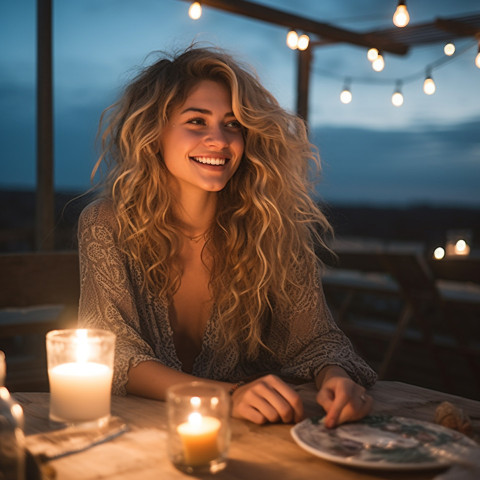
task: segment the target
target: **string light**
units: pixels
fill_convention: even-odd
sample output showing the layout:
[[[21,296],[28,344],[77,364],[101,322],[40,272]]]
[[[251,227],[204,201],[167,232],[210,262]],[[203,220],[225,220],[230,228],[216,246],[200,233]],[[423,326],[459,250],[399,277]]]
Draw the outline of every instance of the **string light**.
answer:
[[[287,34],[286,43],[289,48],[293,50],[297,49],[302,51],[307,49],[309,45],[310,39],[308,35],[304,34],[299,36],[297,32],[292,28]]]
[[[404,98],[401,89],[402,82],[401,81],[397,81],[396,88],[392,96],[391,100],[393,105],[397,107],[398,107],[402,106],[404,102]]]
[[[383,70],[385,66],[385,63],[383,57],[379,52],[378,54],[374,61],[372,61],[372,67],[374,71],[379,72]]]
[[[455,52],[455,46],[453,42],[448,42],[444,47],[444,51],[445,55],[450,56],[452,56]]]
[[[391,98],[393,104],[395,102],[402,104],[404,103],[404,98],[400,87],[406,84],[419,80],[424,80],[425,88],[425,93],[429,95],[433,94],[437,89],[432,77],[432,71],[445,64],[459,57],[469,51],[474,47],[478,47],[478,53],[476,59],[478,59],[478,66],[480,69],[480,35],[478,35],[475,43],[470,43],[457,49],[454,56],[446,56],[444,55],[428,65],[425,70],[408,75],[396,80],[397,88]],[[348,77],[348,81],[345,81],[343,91],[342,89],[340,99],[342,103],[349,98],[350,89],[349,85],[353,80],[357,83],[374,84],[381,84],[383,85],[390,84],[394,79],[374,78],[370,76],[364,77]],[[315,72],[324,76],[341,80],[346,77],[338,76],[327,70],[316,67]],[[342,93],[347,90],[349,93]]]
[[[372,62],[378,57],[379,53],[378,49],[373,47],[367,51],[367,59],[371,62]]]
[[[202,8],[200,2],[193,2],[190,6],[188,12],[189,15],[191,19],[196,20],[197,20],[201,17],[202,13]]]
[[[403,0],[399,0],[396,10],[393,16],[393,21],[394,25],[401,28],[406,26],[409,23],[410,17],[406,6],[406,2]]]
[[[344,86],[340,94],[340,101],[344,104],[349,104],[352,100],[352,94],[350,88],[350,80],[346,79]]]
[[[436,86],[431,75],[431,72],[427,70],[427,72],[426,77],[424,81],[423,90],[425,94],[430,95],[434,94],[436,90]]]
[[[302,51],[306,50],[308,48],[310,40],[309,36],[305,34],[299,36],[298,41],[297,48]]]
[[[297,49],[299,37],[297,33],[294,29],[292,29],[287,33],[286,42],[287,46],[291,49],[293,50]]]

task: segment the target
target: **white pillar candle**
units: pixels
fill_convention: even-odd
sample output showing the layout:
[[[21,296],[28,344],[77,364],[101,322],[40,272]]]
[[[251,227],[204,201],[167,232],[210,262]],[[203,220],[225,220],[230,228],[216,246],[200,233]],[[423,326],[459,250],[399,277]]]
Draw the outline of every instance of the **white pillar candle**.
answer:
[[[73,362],[58,365],[48,370],[49,376],[51,399],[50,414],[52,419],[63,422],[84,422],[96,420],[110,415],[111,386],[113,373],[112,369],[105,365],[91,362]]]
[[[47,349],[48,371],[50,390],[50,419],[56,422],[71,424],[78,424],[96,422],[102,422],[108,419],[110,415],[111,389],[113,376],[113,363],[115,335],[109,331],[97,330],[80,329],[76,330],[57,330],[47,333]]]

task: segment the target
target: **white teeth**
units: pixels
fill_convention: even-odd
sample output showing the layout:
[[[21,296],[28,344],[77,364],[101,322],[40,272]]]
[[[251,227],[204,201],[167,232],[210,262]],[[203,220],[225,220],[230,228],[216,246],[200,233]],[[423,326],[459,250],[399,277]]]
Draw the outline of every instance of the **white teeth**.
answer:
[[[194,160],[198,162],[203,164],[216,165],[224,165],[225,163],[225,158],[205,157],[192,157]]]

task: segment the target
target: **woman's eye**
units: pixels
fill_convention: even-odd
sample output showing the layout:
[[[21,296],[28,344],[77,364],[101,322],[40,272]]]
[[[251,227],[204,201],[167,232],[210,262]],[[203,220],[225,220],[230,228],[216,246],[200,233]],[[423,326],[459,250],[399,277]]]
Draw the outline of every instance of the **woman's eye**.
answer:
[[[241,124],[236,120],[232,120],[226,124],[227,127],[232,128],[240,129],[241,128]]]
[[[205,125],[205,123],[204,119],[200,118],[195,118],[188,120],[187,123],[194,125]]]

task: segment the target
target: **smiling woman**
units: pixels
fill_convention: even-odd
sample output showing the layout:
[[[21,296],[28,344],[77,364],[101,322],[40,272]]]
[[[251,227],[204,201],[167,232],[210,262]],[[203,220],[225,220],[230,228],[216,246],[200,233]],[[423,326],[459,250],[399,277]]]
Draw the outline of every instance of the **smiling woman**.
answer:
[[[168,386],[202,376],[232,393],[233,415],[258,423],[301,420],[304,408],[297,393],[281,377],[302,381],[315,380],[319,388],[318,401],[328,412],[327,425],[359,418],[369,412],[372,400],[364,390],[375,381],[375,373],[355,354],[350,343],[331,318],[321,289],[315,246],[326,248],[323,237],[330,231],[329,223],[310,196],[309,165],[320,163],[315,150],[308,141],[304,121],[282,109],[270,93],[264,89],[255,76],[223,52],[213,49],[190,48],[176,57],[160,59],[138,75],[104,117],[103,152],[93,173],[105,162],[109,168],[96,201],[85,209],[78,225],[82,278],[79,318],[82,325],[113,330],[117,334],[114,387],[117,394],[131,393],[163,400]]]

